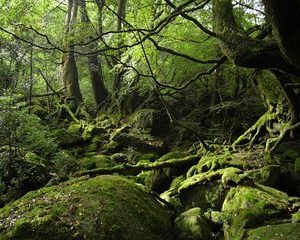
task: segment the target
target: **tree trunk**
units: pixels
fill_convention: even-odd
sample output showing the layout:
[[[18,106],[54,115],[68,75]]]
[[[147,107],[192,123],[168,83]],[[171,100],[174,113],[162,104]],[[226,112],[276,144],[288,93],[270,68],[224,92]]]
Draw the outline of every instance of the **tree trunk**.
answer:
[[[63,54],[62,64],[61,71],[61,75],[65,89],[65,96],[68,100],[72,102],[73,107],[71,108],[77,109],[78,103],[82,101],[82,95],[80,89],[79,83],[78,72],[74,51],[74,47],[71,47],[72,41],[68,41],[68,37],[72,35],[73,26],[76,21],[78,9],[78,0],[68,0],[68,11],[67,15],[66,24],[65,40],[67,43],[67,52]]]
[[[101,62],[99,62],[98,56],[94,55],[92,55],[87,57],[90,76],[95,102],[99,108],[104,102],[105,102],[108,96],[108,92],[104,84],[104,79],[102,71],[102,67]],[[87,25],[91,25],[91,22],[88,16],[85,0],[81,0],[80,2],[81,6],[81,21]],[[91,49],[92,50],[96,49],[96,44],[92,44]],[[99,18],[99,25],[102,26],[102,19]],[[99,27],[99,30],[102,31],[102,27]]]
[[[123,19],[125,19],[126,13],[126,8],[127,0],[119,0],[118,11],[117,27],[117,31],[122,31],[124,23]],[[118,93],[120,89],[122,80],[124,75],[126,71],[122,68],[118,70],[115,76],[113,84],[113,90],[116,98],[118,97]],[[120,59],[121,57],[122,52],[121,51],[117,51],[116,56],[117,59]],[[122,43],[121,41],[117,44],[121,45]],[[116,65],[118,62],[115,61],[114,65]]]
[[[272,154],[281,142],[299,126],[299,97],[294,90],[286,87],[286,84],[291,83],[291,74],[300,76],[299,65],[297,61],[300,59],[300,55],[298,49],[295,45],[294,41],[299,41],[300,32],[287,23],[291,24],[297,22],[300,18],[297,9],[299,10],[299,4],[294,0],[290,2],[277,0],[263,0],[268,14],[267,19],[272,25],[275,40],[252,39],[247,35],[245,30],[236,21],[233,10],[232,0],[213,0],[213,7],[215,22],[215,30],[220,42],[220,46],[224,54],[237,65],[249,68],[268,69],[272,70],[278,81],[270,79],[264,79],[262,85],[272,89],[260,88],[263,97],[268,107],[268,111],[232,145],[236,146],[245,140],[249,141],[251,147],[264,133],[267,137],[266,148]],[[279,89],[282,97],[274,97],[275,89]],[[294,40],[287,39],[290,35]],[[284,106],[288,105],[288,111]]]

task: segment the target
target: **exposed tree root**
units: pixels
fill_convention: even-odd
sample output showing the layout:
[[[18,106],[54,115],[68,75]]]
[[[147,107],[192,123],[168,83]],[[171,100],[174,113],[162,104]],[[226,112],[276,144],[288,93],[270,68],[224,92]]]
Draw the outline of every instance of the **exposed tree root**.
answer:
[[[124,164],[120,165],[110,168],[99,168],[91,170],[84,171],[76,173],[75,176],[84,176],[86,175],[93,176],[111,174],[132,175],[136,175],[143,171],[151,171],[151,170],[167,168],[172,167],[181,167],[185,165],[197,164],[201,158],[200,154],[195,154],[197,155],[194,155],[179,159],[173,159],[162,162],[156,162],[149,164],[136,164],[138,165]]]
[[[243,142],[248,142],[250,147],[254,146],[253,145],[261,135],[263,130],[268,130],[267,125],[273,121],[277,120],[278,118],[279,113],[275,112],[275,113],[268,111],[263,115],[261,116],[255,124],[251,127],[233,143],[232,146],[235,149],[237,145],[239,145]]]
[[[271,156],[273,154],[278,147],[284,140],[288,135],[291,135],[294,130],[300,127],[300,122],[293,124],[290,122],[288,123],[287,123],[285,127],[280,130],[280,133],[278,137],[271,139],[273,138],[268,139],[266,143],[266,150],[270,152]],[[274,143],[273,146],[270,144]]]
[[[253,147],[254,143],[258,141],[258,138],[265,134],[268,137],[265,143],[265,150],[272,155],[278,147],[284,140],[288,135],[292,136],[294,130],[300,127],[300,122],[295,123],[291,120],[287,121],[281,118],[279,112],[274,113],[267,111],[260,119],[241,136],[231,145],[235,149],[239,145],[244,142],[248,143],[249,147]]]

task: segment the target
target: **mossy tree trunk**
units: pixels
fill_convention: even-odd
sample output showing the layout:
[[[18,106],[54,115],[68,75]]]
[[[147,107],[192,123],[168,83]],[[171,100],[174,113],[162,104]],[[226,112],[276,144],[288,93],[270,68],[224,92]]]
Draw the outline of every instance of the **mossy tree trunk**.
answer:
[[[234,143],[234,146],[240,143],[244,140],[250,141],[250,146],[258,139],[264,130],[269,138],[266,145],[267,150],[273,152],[283,139],[297,127],[299,122],[299,97],[292,88],[287,87],[295,78],[300,76],[299,66],[297,61],[300,59],[300,52],[290,50],[295,47],[294,41],[299,40],[300,32],[286,24],[291,23],[287,16],[291,15],[293,20],[300,18],[297,9],[299,10],[299,5],[296,0],[292,1],[294,9],[290,6],[286,8],[283,6],[291,4],[278,0],[273,1],[267,0],[263,1],[266,7],[267,15],[267,19],[270,23],[273,29],[273,37],[269,38],[265,38],[268,34],[260,34],[258,38],[254,39],[248,36],[246,31],[242,27],[235,18],[232,0],[213,0],[213,7],[215,23],[215,29],[217,36],[220,41],[220,47],[223,53],[235,64],[241,67],[272,70],[278,81],[273,81],[269,82],[272,92],[278,86],[282,94],[283,98],[278,99],[274,102],[269,96],[265,88],[259,88],[267,106],[268,110],[249,130]],[[294,40],[287,39],[290,35]]]
[[[74,50],[74,46],[72,46],[72,40],[67,39],[72,37],[72,33],[74,25],[76,21],[78,10],[78,0],[68,0],[68,10],[66,20],[65,45],[67,45],[66,49],[66,53],[63,54],[61,70],[61,75],[63,83],[65,87],[65,96],[67,100],[71,101],[72,105],[72,108],[77,109],[78,105],[82,100],[82,95],[80,90],[78,72]]]
[[[118,6],[117,27],[117,31],[120,32],[123,30],[124,22],[124,20],[126,16],[126,8],[127,0],[119,0],[118,2]],[[115,75],[113,85],[113,90],[116,98],[117,96],[118,98],[118,93],[121,87],[121,83],[124,75],[125,74],[125,70],[121,67],[122,68],[118,69]],[[121,51],[117,51],[116,56],[116,58],[120,59],[121,57],[122,52]],[[118,44],[119,44],[119,47],[122,43],[122,40],[120,40]],[[118,62],[114,60],[114,65],[118,64]]]
[[[108,95],[108,92],[105,86],[104,81],[104,76],[103,76],[101,60],[99,62],[99,59],[97,55],[91,55],[87,57],[90,76],[94,97],[95,102],[99,108],[102,106],[107,99]],[[87,25],[87,27],[92,26],[92,24],[88,16],[88,14],[86,8],[86,1],[84,0],[80,0],[81,14],[81,21]],[[95,50],[97,46],[96,44],[92,44],[92,45],[89,50]],[[98,24],[102,26],[102,18],[99,18],[99,22]],[[99,30],[102,31],[102,27],[99,27]],[[102,11],[102,7],[100,7],[99,11]],[[103,34],[99,31],[99,35]]]

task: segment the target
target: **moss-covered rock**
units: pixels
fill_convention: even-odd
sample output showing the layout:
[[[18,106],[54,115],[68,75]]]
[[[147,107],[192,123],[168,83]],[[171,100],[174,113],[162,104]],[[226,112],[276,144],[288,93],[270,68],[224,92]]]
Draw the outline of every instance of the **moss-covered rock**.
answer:
[[[222,204],[225,198],[228,188],[222,185],[221,180],[217,180],[215,181],[209,182],[204,182],[200,184],[194,185],[190,187],[183,190],[179,191],[179,197],[181,202],[185,209],[188,209],[194,207],[199,207],[204,210],[206,211],[208,209],[219,210],[222,208]]]
[[[49,239],[54,240],[76,240],[80,239],[99,240],[115,239],[122,240],[138,240],[142,239],[149,240],[172,240],[172,225],[168,215],[161,205],[133,182],[121,177],[115,176],[102,176],[91,179],[83,179],[72,181],[56,186],[45,188],[39,190],[28,194],[19,200],[8,205],[0,210],[0,240],[45,240]]]
[[[283,224],[269,225],[261,227],[248,231],[247,235],[246,240],[299,240],[300,238],[300,224],[298,223],[281,223]]]
[[[111,167],[115,166],[115,164],[109,156],[105,155],[93,155],[95,156],[86,157],[80,160],[80,163],[81,169],[86,170],[91,170],[97,168],[102,168]]]
[[[288,201],[288,196],[284,193],[272,188],[261,185],[256,185],[256,187],[239,186],[231,190],[226,197],[222,209],[226,218],[225,217],[224,227],[225,239],[230,240],[240,240],[245,233],[246,229],[262,226],[268,221],[287,215]]]
[[[292,221],[295,223],[300,223],[300,208],[297,212],[292,215]]]
[[[95,125],[89,124],[91,125],[89,125],[85,127],[83,132],[82,135],[83,140],[88,141],[86,140],[91,140],[94,136],[106,133],[106,130],[104,128],[98,127]]]
[[[165,151],[165,147],[164,143],[155,139],[151,138],[150,138],[146,135],[139,135],[128,133],[121,133],[116,136],[112,138],[112,140],[118,143],[120,148],[126,148],[130,147],[138,151],[143,153],[154,152],[161,153]]]
[[[176,168],[172,168],[160,169],[152,171],[150,175],[147,177],[146,182],[146,186],[151,189],[157,192],[161,193],[169,188],[170,185],[174,178],[181,175],[187,171],[191,166],[189,163],[187,166],[181,165],[180,169]],[[170,152],[158,158],[157,162],[163,162],[174,159],[174,160],[191,156],[191,154],[186,152]]]
[[[181,214],[175,219],[174,225],[174,230],[176,238],[174,239],[179,240],[210,240],[211,238],[211,231],[209,226],[206,221],[206,220],[203,215],[203,211],[199,208],[193,208]]]
[[[139,110],[133,114],[130,120],[130,122],[134,128],[136,128],[146,133],[148,133],[155,136],[159,136],[164,134],[168,131],[169,121],[168,117],[164,114],[163,114],[156,110],[152,109],[142,109],[140,110]]]

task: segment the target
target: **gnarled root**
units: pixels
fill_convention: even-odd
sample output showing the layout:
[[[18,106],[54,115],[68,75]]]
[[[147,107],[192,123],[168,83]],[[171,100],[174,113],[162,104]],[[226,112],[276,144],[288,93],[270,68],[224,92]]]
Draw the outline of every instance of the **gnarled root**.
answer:
[[[277,120],[279,114],[277,112],[273,113],[269,111],[268,111],[260,117],[256,123],[252,126],[242,135],[232,144],[233,149],[235,149],[237,145],[239,145],[243,142],[247,142],[249,143],[249,147],[252,147],[255,142],[262,133],[263,130],[267,130],[268,129],[267,126],[273,121]]]

